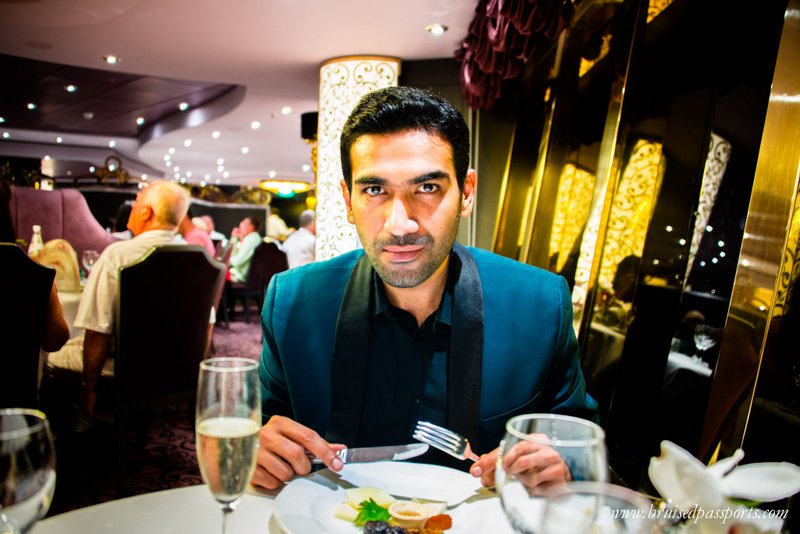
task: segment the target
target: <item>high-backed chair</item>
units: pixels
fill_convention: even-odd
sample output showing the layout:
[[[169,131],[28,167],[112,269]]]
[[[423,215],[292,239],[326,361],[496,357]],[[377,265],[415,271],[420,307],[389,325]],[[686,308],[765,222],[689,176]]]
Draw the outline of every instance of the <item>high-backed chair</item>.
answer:
[[[0,408],[11,407],[38,407],[37,389],[40,348],[45,331],[48,301],[56,270],[41,265],[30,259],[24,251],[14,244],[0,242],[0,367],[4,381],[0,387]]]
[[[125,489],[129,433],[136,418],[164,405],[187,401],[193,406],[196,392],[199,364],[206,352],[210,312],[218,286],[224,282],[224,266],[211,258],[206,250],[200,246],[164,245],[155,247],[138,262],[120,269],[118,307],[116,317],[116,354],[114,382],[114,420],[117,461],[117,490],[121,496]]]
[[[287,255],[274,242],[263,242],[256,247],[253,255],[247,278],[246,283],[228,282],[226,285],[223,308],[223,319],[227,324],[228,302],[233,307],[237,297],[241,297],[243,302],[245,323],[249,323],[251,298],[255,301],[257,308],[260,312],[267,286],[273,275],[288,269]]]

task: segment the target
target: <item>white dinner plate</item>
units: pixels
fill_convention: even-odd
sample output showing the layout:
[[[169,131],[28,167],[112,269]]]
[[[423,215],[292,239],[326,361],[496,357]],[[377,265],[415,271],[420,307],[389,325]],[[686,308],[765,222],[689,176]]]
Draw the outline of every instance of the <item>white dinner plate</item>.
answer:
[[[487,490],[481,488],[480,481],[467,473],[436,465],[399,462],[378,462],[346,465],[339,474],[325,469],[304,477],[297,478],[288,483],[278,495],[274,503],[273,519],[285,534],[358,534],[364,530],[334,516],[336,508],[346,500],[345,489],[353,487],[378,487],[401,499],[419,498],[453,502],[456,506],[449,506],[447,513],[453,518],[453,527],[445,533],[450,534],[480,533],[490,531],[494,534],[503,534],[512,532],[503,512],[499,498]]]

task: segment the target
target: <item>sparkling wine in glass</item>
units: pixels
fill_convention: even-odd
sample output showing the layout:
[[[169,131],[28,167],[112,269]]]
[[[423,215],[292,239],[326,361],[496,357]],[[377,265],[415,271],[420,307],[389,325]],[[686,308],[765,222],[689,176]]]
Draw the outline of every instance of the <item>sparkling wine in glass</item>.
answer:
[[[9,408],[0,410],[0,533],[26,533],[33,524],[47,513],[54,493],[56,477],[55,466],[55,454],[48,422],[44,413],[32,409]]]
[[[588,481],[607,482],[608,470],[604,431],[593,422],[575,417],[555,414],[527,414],[512,418],[506,424],[506,433],[500,444],[497,463],[496,484],[505,513],[515,531],[522,534],[532,534],[538,531],[545,505],[544,493],[569,481]]]
[[[221,504],[223,513],[222,530],[225,534],[228,517],[243,494],[254,472],[258,448],[258,435],[261,424],[260,387],[258,375],[258,362],[244,358],[209,358],[200,363],[200,367],[196,411],[197,454],[201,473],[214,498]]]
[[[645,498],[634,491],[620,486],[599,482],[570,482],[549,490],[546,494],[539,534],[571,534],[581,532],[601,532],[605,534],[648,534],[655,531],[656,525],[650,514],[650,504]]]
[[[94,250],[85,250],[82,255],[82,263],[85,270],[87,276],[92,269],[99,257],[98,251]]]

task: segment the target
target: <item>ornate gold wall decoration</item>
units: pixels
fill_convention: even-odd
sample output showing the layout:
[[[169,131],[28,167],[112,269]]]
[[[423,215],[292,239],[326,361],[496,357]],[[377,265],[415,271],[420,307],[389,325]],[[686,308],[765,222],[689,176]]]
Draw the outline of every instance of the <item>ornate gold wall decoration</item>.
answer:
[[[564,166],[559,183],[554,217],[549,250],[549,254],[551,258],[558,252],[558,259],[553,270],[557,272],[561,271],[576,240],[580,238],[583,227],[583,223],[587,218],[590,209],[595,179],[595,175],[577,167],[573,163],[569,163]]]
[[[322,65],[320,73],[320,95],[318,137],[317,207],[316,214],[317,229],[316,258],[320,260],[331,258],[360,246],[355,227],[348,222],[340,185],[342,175],[339,148],[339,140],[342,128],[348,116],[362,95],[378,89],[397,85],[401,60],[387,57],[359,56],[333,59]]]

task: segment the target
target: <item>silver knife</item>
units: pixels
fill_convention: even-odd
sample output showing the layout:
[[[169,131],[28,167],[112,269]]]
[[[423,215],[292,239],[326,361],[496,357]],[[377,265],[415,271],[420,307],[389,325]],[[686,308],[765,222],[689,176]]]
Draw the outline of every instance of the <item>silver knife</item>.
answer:
[[[407,460],[424,454],[430,447],[426,444],[417,443],[408,445],[354,448],[346,448],[336,452],[343,463],[357,463],[383,461],[398,461]],[[319,464],[323,463],[321,459],[317,458],[311,458],[311,464]]]

